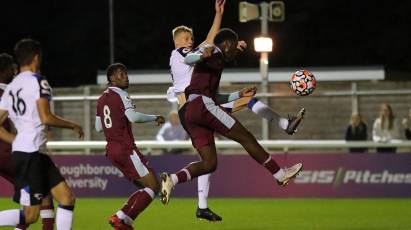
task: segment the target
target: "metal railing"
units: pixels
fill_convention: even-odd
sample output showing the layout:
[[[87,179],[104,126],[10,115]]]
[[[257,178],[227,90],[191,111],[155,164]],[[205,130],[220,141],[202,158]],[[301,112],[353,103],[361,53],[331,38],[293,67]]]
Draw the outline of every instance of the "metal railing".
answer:
[[[370,141],[352,141],[350,142],[342,140],[263,140],[258,142],[265,148],[274,149],[279,149],[285,152],[292,150],[327,149],[343,149],[363,147],[370,148],[388,147],[409,148],[411,153],[411,141],[407,141],[395,140],[389,143],[378,143]],[[47,145],[48,150],[85,150],[89,149],[94,150],[104,150],[106,145],[106,141],[50,141]],[[192,147],[191,141],[159,141],[145,140],[143,141],[136,141],[135,144],[141,149],[146,149],[150,150],[155,149],[166,149],[170,148],[191,149]],[[242,149],[243,147],[239,144],[233,141],[221,140],[216,140],[216,144],[217,148],[230,149]]]
[[[340,91],[336,92],[332,91],[313,94],[311,97],[318,97],[339,96],[370,96],[377,95],[381,96],[386,95],[411,95],[411,89],[406,89],[404,90],[358,90]],[[74,95],[72,96],[57,96],[53,97],[53,101],[96,101],[99,97],[99,95]],[[153,100],[166,99],[168,95],[164,94],[146,94],[142,95],[138,94],[131,94],[130,98],[134,100]],[[280,93],[257,93],[256,96],[259,97],[295,97],[295,95],[292,95]]]
[[[316,98],[317,97],[340,97],[347,96],[351,97],[351,103],[352,111],[358,111],[359,107],[359,97],[364,96],[369,96],[376,95],[380,96],[387,95],[411,95],[411,89],[403,89],[381,90],[358,90],[357,86],[357,82],[351,82],[351,90],[339,91],[325,91],[316,93],[310,97]],[[82,101],[83,103],[84,111],[83,120],[85,136],[85,140],[90,141],[91,139],[91,133],[94,128],[90,127],[95,123],[90,121],[94,118],[90,112],[90,111],[94,111],[94,108],[90,108],[91,104],[91,101],[95,101],[100,97],[97,95],[90,95],[90,88],[86,86],[83,91],[83,95],[60,96],[56,96],[52,99],[57,102],[60,101]],[[166,93],[162,94],[134,94],[130,95],[131,99],[136,100],[166,100]],[[283,97],[296,97],[288,93],[280,92],[276,93],[260,93],[255,96],[262,98]],[[172,106],[170,104],[170,109]],[[264,127],[261,128],[264,130]]]

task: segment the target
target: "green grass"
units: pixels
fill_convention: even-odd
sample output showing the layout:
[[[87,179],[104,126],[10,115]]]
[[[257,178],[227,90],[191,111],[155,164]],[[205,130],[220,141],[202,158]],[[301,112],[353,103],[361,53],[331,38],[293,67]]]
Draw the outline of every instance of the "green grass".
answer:
[[[374,230],[411,230],[411,199],[210,199],[209,206],[223,216],[223,221],[219,223],[211,223],[197,220],[194,215],[196,204],[196,199],[172,199],[169,205],[165,208],[157,199],[138,219],[134,225],[136,230],[142,229],[151,230],[159,230],[163,229],[172,230],[276,230]],[[113,213],[124,203],[126,199],[78,199],[75,211],[74,229],[81,230],[95,230],[110,229],[107,224],[107,217]],[[0,209],[16,207],[9,199],[0,199]],[[29,229],[41,229],[38,223]],[[1,229],[13,229],[9,228],[0,228]]]

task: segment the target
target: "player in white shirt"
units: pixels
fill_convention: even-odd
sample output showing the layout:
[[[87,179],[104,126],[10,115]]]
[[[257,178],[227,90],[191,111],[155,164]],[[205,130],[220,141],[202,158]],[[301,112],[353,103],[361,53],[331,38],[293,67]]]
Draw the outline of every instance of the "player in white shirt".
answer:
[[[1,136],[2,133],[0,131],[0,176],[5,178],[8,181],[14,186],[15,184],[15,170],[14,165],[12,161],[12,142],[16,136],[14,135]],[[8,84],[12,81],[14,77],[17,73],[17,66],[14,62],[13,57],[5,53],[2,54],[0,54],[0,97],[1,97]],[[42,204],[40,210],[40,216],[42,220],[42,230],[54,230],[54,205],[49,195],[47,198],[43,199]],[[7,118],[0,128],[14,133],[14,129],[10,120]],[[25,224],[20,224],[16,226],[16,230],[25,230],[29,227]]]
[[[216,12],[212,26],[205,41],[200,44],[197,48],[193,49],[194,40],[193,35],[193,30],[186,26],[179,26],[173,29],[172,34],[175,47],[171,54],[170,61],[171,74],[173,86],[168,89],[167,96],[169,100],[173,100],[173,98],[177,98],[180,109],[186,101],[184,91],[190,83],[194,64],[206,57],[203,53],[204,49],[213,45],[214,38],[220,28],[222,17],[224,10],[225,0],[216,0],[215,7]],[[253,112],[263,118],[273,123],[278,124],[280,128],[290,135],[294,134],[304,115],[306,109],[301,109],[296,116],[289,116],[289,118],[282,117],[268,106],[263,103],[254,97],[246,97],[226,104],[220,105],[231,112],[235,112],[245,108],[249,108]],[[210,184],[210,174],[206,174],[198,177],[198,208],[196,214],[197,218],[201,218],[211,221],[220,221],[223,219],[208,208],[207,200]],[[241,51],[247,47],[245,41],[239,41],[237,48]]]
[[[41,53],[40,43],[31,39],[23,39],[15,45],[15,55],[20,67],[20,72],[6,88],[0,102],[0,126],[8,116],[18,131],[12,144],[12,159],[16,169],[16,179],[14,201],[23,206],[23,212],[17,209],[0,212],[0,226],[15,226],[19,224],[31,224],[37,221],[40,214],[40,207],[43,198],[50,194],[59,203],[56,218],[56,226],[58,230],[70,230],[72,226],[72,221],[75,199],[73,194],[57,168],[48,155],[41,153],[47,143],[47,126],[71,129],[81,137],[83,136],[83,129],[77,124],[54,115],[50,110],[51,89],[46,78],[40,75]],[[6,135],[14,135],[1,130]]]

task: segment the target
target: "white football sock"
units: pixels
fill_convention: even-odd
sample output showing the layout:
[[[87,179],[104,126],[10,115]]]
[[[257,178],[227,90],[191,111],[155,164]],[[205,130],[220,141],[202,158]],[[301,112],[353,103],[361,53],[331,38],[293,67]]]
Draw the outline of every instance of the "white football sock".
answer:
[[[276,112],[268,106],[261,102],[262,101],[257,101],[252,105],[251,109],[253,112],[261,117],[266,119],[271,122],[276,123],[278,124],[280,128],[284,130],[287,128],[288,124],[288,119],[282,117]]]
[[[146,187],[143,189],[141,190],[143,190],[152,198],[150,199],[154,199],[155,195],[154,191],[150,188]]]
[[[279,127],[284,130],[286,130],[288,126],[289,122],[288,119],[281,117],[278,122]]]
[[[18,209],[12,209],[14,210],[9,210],[1,211],[0,214],[0,226],[16,226],[19,224],[20,220],[20,210]]]
[[[55,218],[55,216],[54,209],[43,209],[45,210],[40,210],[40,215],[41,219],[54,218]]]
[[[201,209],[205,209],[208,207],[208,203],[207,202],[210,184],[210,180],[211,174],[207,174],[199,177],[198,178],[198,207]]]
[[[134,220],[127,215],[121,210],[119,210],[116,214],[118,217],[124,221],[124,223],[128,224],[128,225],[132,226],[132,225],[134,221]]]
[[[59,206],[57,209],[56,222],[56,224],[57,230],[70,230],[72,229],[73,211],[71,210],[66,209]]]
[[[274,175],[273,173],[274,178],[281,182],[283,181],[285,173],[283,169],[280,168]]]
[[[116,214],[119,219],[123,219],[127,216],[126,215],[122,210],[119,210],[119,212],[118,210]]]
[[[175,186],[178,182],[178,178],[176,174],[171,174],[170,176],[173,183]]]

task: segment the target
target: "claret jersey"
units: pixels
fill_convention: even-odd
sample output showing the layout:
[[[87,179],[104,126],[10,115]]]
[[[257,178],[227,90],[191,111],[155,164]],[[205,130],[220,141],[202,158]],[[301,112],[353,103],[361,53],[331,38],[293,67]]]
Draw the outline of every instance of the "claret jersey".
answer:
[[[11,154],[11,144],[5,142],[1,140],[0,141],[0,157]],[[8,131],[10,131],[10,123],[9,119],[6,119],[3,124],[2,127]],[[7,85],[2,83],[0,83],[0,98],[3,94],[5,89],[6,89]]]
[[[96,115],[100,118],[107,143],[107,152],[115,151],[124,147],[131,148],[135,147],[131,124],[124,112],[129,109],[134,109],[134,106],[127,92],[117,87],[113,87],[109,86],[103,93],[98,100],[97,109]]]
[[[185,90],[186,97],[192,94],[197,94],[205,96],[212,98],[215,102],[215,97],[219,87],[221,76],[224,66],[224,62],[223,55],[220,49],[216,47],[213,52],[211,56],[205,60],[197,63],[194,67],[192,75],[190,84]]]

